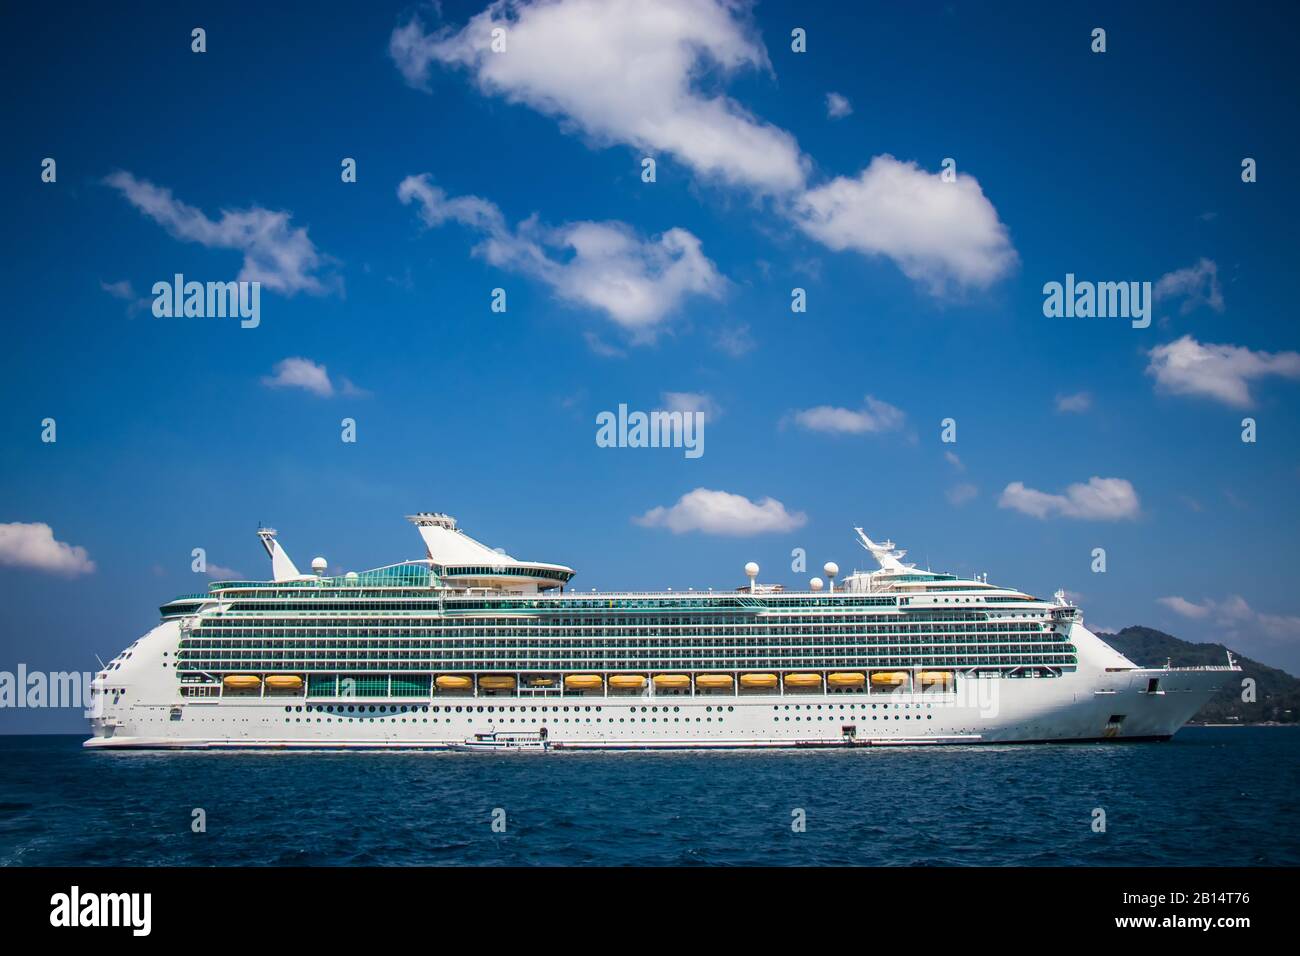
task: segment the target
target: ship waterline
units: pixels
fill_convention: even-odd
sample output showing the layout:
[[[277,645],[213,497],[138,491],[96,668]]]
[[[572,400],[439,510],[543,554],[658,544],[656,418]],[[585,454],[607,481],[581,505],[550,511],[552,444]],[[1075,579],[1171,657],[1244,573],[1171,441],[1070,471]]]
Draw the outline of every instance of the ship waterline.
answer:
[[[818,578],[803,593],[755,584],[756,566],[746,566],[751,585],[731,592],[577,592],[565,590],[575,571],[562,565],[521,561],[476,542],[443,513],[411,516],[425,543],[425,558],[344,576],[299,572],[269,528],[258,532],[272,562],[272,580],[214,582],[208,591],[164,603],[161,623],[113,659],[92,681],[89,748],[318,748],[577,749],[792,747],[1167,739],[1240,670],[1235,667],[1140,668],[1092,634],[1061,592],[1050,602],[978,579],[918,570],[890,542],[878,543],[855,530],[879,568],[853,573],[825,588]]]

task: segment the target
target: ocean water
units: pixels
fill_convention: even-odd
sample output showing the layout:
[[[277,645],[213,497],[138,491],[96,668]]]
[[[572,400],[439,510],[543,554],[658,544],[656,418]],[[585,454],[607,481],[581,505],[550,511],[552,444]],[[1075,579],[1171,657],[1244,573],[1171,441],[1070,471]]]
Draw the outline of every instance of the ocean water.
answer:
[[[0,737],[0,864],[5,865],[1135,865],[1300,865],[1300,728],[1185,728],[1169,743],[901,748],[767,752],[476,754],[453,753],[87,752],[78,737]],[[205,811],[206,833],[192,832],[195,808]],[[1105,812],[1105,833],[1094,832],[1094,809]],[[800,810],[807,828],[795,832]]]

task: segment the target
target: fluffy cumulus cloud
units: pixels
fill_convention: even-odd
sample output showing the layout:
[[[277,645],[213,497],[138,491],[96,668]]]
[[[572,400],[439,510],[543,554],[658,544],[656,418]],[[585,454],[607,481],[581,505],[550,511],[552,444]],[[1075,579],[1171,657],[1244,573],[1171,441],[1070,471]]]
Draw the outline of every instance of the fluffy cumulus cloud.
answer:
[[[845,96],[836,92],[829,92],[826,97],[826,106],[828,118],[837,119],[846,117],[852,114],[853,110],[851,103]]]
[[[692,392],[662,392],[661,399],[663,409],[672,412],[699,412],[704,414],[707,419],[715,419],[721,415],[721,408],[712,396],[706,393]]]
[[[426,88],[431,65],[466,69],[484,93],[505,98],[557,118],[600,144],[625,144],[652,153],[670,154],[700,174],[768,192],[795,190],[803,184],[806,163],[790,133],[755,118],[732,98],[703,88],[705,75],[727,75],[743,69],[771,69],[764,46],[737,3],[726,0],[552,0],[543,2],[496,1],[458,30],[448,27],[430,31],[416,18],[397,28],[390,38],[390,54],[408,84]],[[505,53],[495,53],[491,47],[494,29],[504,29]]]
[[[1087,390],[1072,394],[1060,394],[1056,396],[1055,405],[1057,411],[1063,413],[1082,413],[1092,409],[1092,395]]]
[[[770,497],[753,501],[741,495],[718,490],[698,488],[681,497],[674,505],[655,507],[632,521],[645,527],[664,527],[676,534],[691,532],[737,537],[795,530],[805,525],[808,519],[803,512],[791,512],[779,501]]]
[[[894,261],[909,278],[922,283],[936,296],[955,287],[986,287],[1011,271],[1019,260],[996,210],[973,177],[961,173],[953,182],[944,182],[939,173],[930,173],[915,164],[884,155],[875,157],[859,177],[840,177],[806,192],[796,204],[796,222],[804,232],[836,251],[853,250],[868,256],[884,256]]]
[[[273,367],[273,374],[262,377],[262,384],[271,388],[294,388],[304,390],[320,397],[331,397],[336,394],[351,396],[362,396],[368,393],[353,384],[349,379],[340,376],[337,386],[331,378],[325,366],[303,357],[290,357],[280,361]]]
[[[785,419],[809,431],[839,434],[855,434],[878,433],[896,430],[902,426],[905,420],[905,413],[893,405],[866,395],[863,407],[856,409],[831,406],[820,406],[791,412]]]
[[[1158,598],[1157,602],[1183,617],[1191,619],[1202,619],[1208,617],[1211,611],[1209,606],[1192,602],[1180,596],[1168,596]]]
[[[427,88],[432,67],[466,70],[484,93],[529,106],[599,145],[621,144],[655,155],[671,155],[704,178],[772,197],[775,209],[813,239],[833,249],[887,257],[936,295],[958,288],[985,287],[1008,273],[1018,261],[1006,229],[975,178],[963,174],[951,183],[888,155],[876,156],[858,177],[839,177],[809,190],[811,164],[789,132],[762,120],[716,88],[719,81],[741,70],[771,70],[768,54],[739,0],[499,0],[458,28],[447,26],[431,30],[417,17],[398,26],[390,37],[390,55],[404,78],[413,86]],[[825,108],[832,119],[848,115],[853,109],[843,94],[829,93]],[[504,30],[505,52],[492,52],[493,30]]]
[[[1227,636],[1234,637],[1257,635],[1279,641],[1292,641],[1300,637],[1300,616],[1272,614],[1258,611],[1239,595],[1232,595],[1221,600],[1207,599],[1196,603],[1180,596],[1158,597],[1157,602],[1182,617],[1192,620],[1210,620]]]
[[[258,281],[267,289],[290,295],[300,292],[323,294],[342,287],[338,278],[323,278],[320,274],[330,262],[315,246],[304,227],[292,227],[290,213],[255,206],[237,210],[223,210],[218,219],[209,218],[204,212],[177,199],[171,191],[122,170],[105,178],[106,184],[117,190],[137,209],[160,225],[175,238],[213,248],[235,250],[243,254],[243,265],[238,277],[242,281]]]
[[[27,523],[18,522],[0,524],[0,565],[29,569],[72,576],[94,572],[96,566],[84,547],[72,545],[55,539],[52,528],[47,524],[39,522]]]
[[[1018,481],[1008,484],[999,498],[999,507],[1011,509],[1041,519],[1057,516],[1088,520],[1119,520],[1136,518],[1140,511],[1139,497],[1129,480],[1118,478],[1104,478],[1093,476],[1085,483],[1075,483],[1068,486],[1062,494],[1049,493],[1030,488]]]
[[[726,283],[693,234],[677,227],[647,240],[623,222],[575,222],[556,227],[543,226],[534,216],[511,228],[496,204],[475,196],[450,197],[426,175],[406,177],[399,186],[398,195],[402,203],[415,206],[422,221],[431,228],[452,220],[484,235],[475,252],[499,268],[521,272],[547,284],[560,298],[598,310],[623,328],[645,338],[691,295],[720,297]]]
[[[1188,334],[1174,341],[1154,348],[1149,353],[1149,362],[1146,373],[1154,377],[1158,389],[1171,394],[1207,397],[1237,408],[1248,408],[1254,403],[1249,386],[1253,381],[1269,377],[1300,379],[1300,353],[1293,351],[1276,352],[1254,351],[1244,347],[1224,344],[1202,344]]]
[[[1153,290],[1156,301],[1182,300],[1179,312],[1186,314],[1202,304],[1218,312],[1224,311],[1224,302],[1217,272],[1217,264],[1212,260],[1202,258],[1194,265],[1165,274],[1156,283]]]

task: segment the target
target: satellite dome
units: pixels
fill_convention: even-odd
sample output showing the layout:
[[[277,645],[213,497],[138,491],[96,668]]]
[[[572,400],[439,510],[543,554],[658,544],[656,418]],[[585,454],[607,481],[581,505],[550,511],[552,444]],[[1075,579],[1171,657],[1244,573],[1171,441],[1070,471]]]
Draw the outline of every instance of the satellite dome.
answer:
[[[328,567],[328,561],[323,557],[318,556],[312,560],[311,565],[313,571],[319,574],[324,572]]]
[[[350,571],[345,574],[345,579],[349,581],[355,581],[359,579],[358,573],[354,571]]]
[[[824,583],[820,577],[813,577],[810,581],[810,589],[815,592],[823,590]]]
[[[745,574],[750,577],[755,577],[759,572],[759,565],[752,561],[747,563],[744,567]]]
[[[825,574],[829,577],[835,577],[839,572],[839,566],[834,562],[827,562],[823,569]]]

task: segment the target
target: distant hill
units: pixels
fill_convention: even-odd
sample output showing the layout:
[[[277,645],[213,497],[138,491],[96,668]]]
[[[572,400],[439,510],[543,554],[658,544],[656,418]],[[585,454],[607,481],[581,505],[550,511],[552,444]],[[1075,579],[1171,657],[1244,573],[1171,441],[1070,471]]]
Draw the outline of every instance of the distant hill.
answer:
[[[1300,680],[1281,670],[1267,666],[1233,652],[1233,656],[1243,669],[1239,679],[1226,686],[1195,715],[1193,721],[1199,723],[1300,723]],[[1174,666],[1226,665],[1228,648],[1218,643],[1191,643],[1151,628],[1135,626],[1125,628],[1116,634],[1098,633],[1100,638],[1140,666],[1164,666],[1170,659]],[[1256,680],[1256,703],[1248,704],[1241,700],[1241,677]]]

